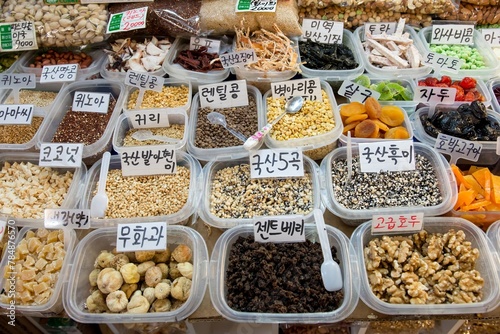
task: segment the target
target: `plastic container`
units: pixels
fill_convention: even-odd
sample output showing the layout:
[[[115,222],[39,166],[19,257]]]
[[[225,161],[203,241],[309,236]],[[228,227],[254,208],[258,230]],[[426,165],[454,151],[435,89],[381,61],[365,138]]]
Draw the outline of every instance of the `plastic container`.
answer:
[[[386,101],[378,101],[382,105],[396,105],[408,111],[406,112],[413,111],[419,102],[413,101],[417,90],[417,86],[414,80],[410,79],[401,78],[381,77],[370,74],[363,74],[370,79],[370,84],[378,84],[382,82],[391,83],[396,83],[400,85],[409,91],[409,93],[413,96],[412,100]]]
[[[112,226],[117,226],[117,224],[132,223],[138,220],[142,222],[152,222],[165,221],[169,224],[180,224],[185,223],[190,216],[195,212],[201,195],[202,180],[201,169],[199,162],[188,154],[182,151],[176,151],[176,158],[177,166],[187,167],[190,171],[189,195],[186,204],[178,211],[169,215],[142,217],[114,218],[101,218],[91,217],[91,226],[94,228]],[[99,179],[101,160],[98,160],[89,170],[88,175],[79,207],[85,209],[90,209],[90,204]],[[111,155],[109,170],[121,169],[121,161],[119,155]]]
[[[88,92],[109,93],[116,99],[116,103],[104,132],[100,139],[89,145],[84,145],[82,158],[85,164],[91,165],[96,161],[101,158],[103,153],[112,149],[112,134],[119,116],[121,112],[121,108],[123,104],[123,92],[125,88],[124,83],[110,82],[103,79],[95,79],[75,82],[68,85],[60,92],[54,103],[54,107],[51,112],[47,117],[47,121],[40,128],[40,136],[37,145],[38,150],[42,143],[51,142],[53,137],[57,130],[63,118],[72,106],[73,97],[75,92],[80,91]]]
[[[482,151],[477,161],[475,162],[463,159],[458,159],[458,164],[471,165],[471,164],[478,165],[485,165],[490,166],[495,164],[500,160],[500,156],[496,155],[496,148],[497,144],[496,141],[478,141],[478,143],[482,144]],[[423,107],[418,109],[410,118],[413,128],[415,139],[430,146],[434,147],[435,143],[437,139],[427,134],[420,120],[420,115],[428,113],[430,107]],[[488,118],[495,120],[500,125],[500,114],[492,111],[488,111]],[[447,110],[454,108],[456,109],[461,104],[445,105],[437,105],[436,108]]]
[[[500,293],[497,263],[497,256],[486,236],[483,231],[466,220],[458,218],[440,217],[425,217],[423,224],[425,230],[431,233],[445,233],[452,229],[465,231],[466,240],[470,241],[473,247],[479,249],[479,256],[475,267],[481,274],[484,279],[483,296],[482,301],[475,303],[453,304],[429,304],[425,305],[409,304],[393,304],[380,300],[371,290],[366,272],[363,251],[364,247],[375,237],[371,234],[371,220],[357,228],[353,233],[350,239],[355,249],[356,254],[359,267],[359,272],[361,280],[361,287],[360,296],[367,306],[376,311],[384,314],[397,315],[435,315],[452,314],[456,315],[463,314],[485,313],[493,310],[498,306]],[[399,235],[410,235],[414,233],[400,233]]]
[[[487,87],[489,95],[490,93],[491,99],[491,106],[494,111],[498,113],[500,113],[500,101],[499,103],[500,93],[498,98],[496,94],[495,93],[495,88],[496,88],[500,89],[500,79],[498,78],[493,78],[487,82]]]
[[[487,236],[494,247],[497,253],[500,252],[500,220],[498,220],[489,226],[486,232]]]
[[[423,156],[429,160],[434,167],[442,199],[441,203],[435,206],[421,207],[412,206],[400,207],[373,207],[369,209],[355,210],[347,208],[336,199],[333,189],[332,170],[332,162],[339,159],[347,159],[347,147],[340,147],[336,149],[324,158],[320,167],[321,171],[322,199],[328,210],[341,219],[345,223],[352,226],[356,226],[372,218],[375,213],[380,215],[389,214],[393,215],[414,212],[422,212],[425,217],[432,216],[438,216],[446,213],[453,207],[456,202],[457,196],[457,190],[456,181],[452,173],[450,166],[439,153],[429,146],[418,143],[414,143],[414,152]],[[357,146],[352,146],[352,156],[356,157],[360,154]]]
[[[51,167],[52,169],[61,173],[68,171],[73,172],[73,178],[70,186],[69,187],[64,200],[60,206],[60,208],[67,209],[77,208],[77,205],[80,199],[87,173],[87,167],[82,163],[80,167],[76,168],[64,167]],[[12,152],[0,152],[0,169],[3,168],[6,162],[10,163],[19,162],[31,163],[34,165],[39,165],[40,153],[30,152],[10,151]],[[17,226],[28,226],[40,228],[44,226],[43,210],[42,213],[42,218],[27,218],[15,217],[8,213],[9,218],[14,219]],[[12,191],[19,190],[13,188]],[[2,208],[0,208],[0,212],[3,212]]]
[[[249,164],[249,158],[247,158],[219,161],[212,160],[205,165],[203,169],[203,179],[204,185],[202,198],[198,212],[203,221],[212,226],[225,229],[230,228],[244,224],[253,224],[253,218],[220,218],[211,212],[210,208],[211,188],[213,179],[218,171],[225,168],[245,164]],[[310,212],[304,216],[304,221],[307,223],[314,221],[313,210],[317,208],[321,208],[321,200],[320,185],[318,182],[317,164],[309,158],[304,155],[304,172],[308,172],[311,174],[312,184],[312,198],[313,204]]]
[[[315,160],[320,160],[336,147],[338,139],[342,133],[343,126],[338,106],[331,87],[326,81],[320,81],[321,87],[322,90],[326,91],[332,111],[332,116],[335,122],[335,127],[328,132],[324,133],[318,135],[281,141],[273,139],[270,134],[266,135],[264,138],[265,145],[269,148],[297,148],[303,151],[305,155],[307,155]],[[263,96],[263,107],[259,116],[259,128],[263,127],[268,123],[267,116],[267,99],[272,97],[272,93],[269,89]]]
[[[474,29],[473,38],[475,43],[470,47],[477,49],[483,57],[485,64],[485,68],[479,69],[459,69],[457,76],[468,76],[473,77],[476,79],[480,79],[487,80],[496,76],[500,65],[500,62],[489,44],[487,43],[479,30]],[[425,48],[425,52],[421,54],[424,55],[428,52],[430,52],[430,45],[432,30],[432,25],[421,29],[418,34]]]
[[[408,68],[398,69],[380,68],[374,65],[370,62],[363,46],[365,39],[365,32],[363,24],[354,31],[354,35],[359,49],[362,53],[363,64],[366,71],[371,74],[383,78],[393,77],[408,79],[421,77],[429,74],[432,70],[432,68],[428,66],[421,66],[417,68]],[[413,41],[413,44],[417,49],[422,57],[427,53],[426,49],[418,35],[414,29],[408,25],[405,25],[404,30],[405,33],[409,33],[410,37]]]
[[[197,147],[195,142],[198,123],[198,111],[200,107],[200,102],[198,92],[194,97],[192,102],[190,116],[191,121],[189,124],[189,128],[187,144],[187,150],[192,156],[203,162],[220,159],[224,160],[228,160],[242,158],[249,155],[247,150],[243,146],[243,141],[240,145],[236,146],[217,148],[203,148]],[[247,85],[248,96],[253,96],[255,99],[258,116],[261,116],[262,100],[262,96],[259,90],[255,87]],[[255,132],[259,129],[257,123],[253,132]]]
[[[66,252],[62,266],[59,272],[59,279],[57,279],[53,288],[53,292],[47,303],[40,305],[23,305],[15,304],[14,307],[15,314],[22,314],[23,316],[42,317],[55,317],[59,316],[63,310],[63,298],[62,294],[63,282],[63,278],[67,276],[71,269],[70,261],[71,259],[73,250],[78,240],[76,236],[75,230],[68,229],[64,231],[64,248]],[[13,261],[9,261],[9,252],[6,252],[1,262],[2,274],[0,281],[0,285],[3,289],[6,279],[4,276],[4,270],[8,270],[9,266]],[[29,230],[36,230],[36,228],[26,226],[20,230],[15,241],[16,249],[18,244],[25,236]],[[0,302],[0,306],[2,313],[12,314],[9,308],[12,304],[7,304]]]
[[[338,322],[348,317],[354,310],[358,302],[358,276],[355,255],[347,237],[339,230],[330,226],[326,226],[329,241],[331,246],[336,248],[343,279],[343,288],[344,298],[339,308],[330,312],[304,313],[264,313],[236,311],[227,304],[226,273],[229,262],[229,257],[232,246],[239,237],[247,237],[254,234],[254,228],[252,224],[245,224],[226,231],[218,238],[213,250],[210,263],[210,276],[209,283],[211,300],[216,310],[225,318],[231,321],[257,323],[321,323]],[[319,242],[316,231],[315,224],[305,224],[305,237],[314,242]]]
[[[90,286],[88,276],[94,268],[94,261],[102,250],[110,251],[116,246],[117,232],[116,228],[103,228],[92,231],[79,242],[72,259],[72,269],[68,276],[64,276],[64,309],[72,319],[80,323],[111,323],[118,324],[129,323],[176,322],[186,318],[196,311],[204,297],[207,283],[208,257],[208,251],[204,240],[198,232],[189,227],[168,225],[166,233],[167,237],[167,245],[171,248],[182,243],[190,247],[192,251],[193,269],[192,285],[189,299],[180,307],[172,311],[140,314],[120,313],[90,313],[83,307],[89,294]],[[136,224],[143,220],[134,220]]]

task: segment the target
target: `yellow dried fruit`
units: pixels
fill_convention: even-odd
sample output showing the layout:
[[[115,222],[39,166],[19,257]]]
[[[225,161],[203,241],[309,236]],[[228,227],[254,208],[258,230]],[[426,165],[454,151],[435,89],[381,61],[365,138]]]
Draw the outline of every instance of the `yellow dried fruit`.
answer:
[[[120,312],[126,309],[128,304],[128,299],[126,295],[123,291],[119,290],[118,290],[109,294],[106,298],[106,305],[112,313],[113,312]]]
[[[362,121],[357,121],[359,122],[354,122],[344,126],[343,131],[344,134],[347,135],[347,132],[352,130]]]
[[[119,272],[112,268],[105,268],[99,273],[97,281],[97,285],[99,289],[102,293],[107,294],[117,290],[122,286],[123,280],[122,276]]]
[[[135,254],[135,258],[136,258],[138,262],[144,262],[152,260],[155,255],[155,251],[136,251]]]
[[[154,289],[154,296],[158,299],[163,299],[167,298],[170,294],[171,288],[171,284],[166,282],[161,282],[157,284]]]
[[[382,110],[382,107],[378,101],[374,98],[370,96],[365,101],[365,106],[366,112],[369,118],[373,120],[380,118]]]
[[[138,314],[147,313],[149,309],[150,305],[148,301],[144,296],[140,295],[134,295],[130,300],[127,306],[127,312],[129,313]]]
[[[372,120],[368,119],[366,119],[360,123],[355,127],[354,136],[358,138],[374,138],[378,137],[379,129],[378,125]]]
[[[173,281],[171,288],[171,292],[172,297],[178,300],[183,301],[187,300],[189,297],[192,283],[191,280],[185,277],[179,277]]]
[[[133,263],[127,263],[121,267],[119,272],[123,278],[124,282],[129,284],[138,283],[140,280],[140,275],[138,271],[138,266],[137,266]]]
[[[147,285],[151,287],[155,287],[162,279],[162,272],[160,268],[156,266],[152,267],[150,267],[146,272],[145,277],[145,281]]]
[[[106,251],[102,251],[98,256],[95,263],[97,265],[101,268],[105,268],[112,267],[112,264],[111,264],[115,256],[115,255]]]
[[[383,122],[389,126],[394,127],[401,125],[404,121],[404,111],[400,108],[396,106],[383,106],[382,109],[381,114],[379,119]]]
[[[373,120],[379,127],[380,130],[384,132],[389,131],[390,128],[384,123],[377,119],[375,120]]]
[[[190,247],[184,244],[181,244],[176,247],[172,253],[172,256],[175,261],[180,263],[181,262],[186,262],[191,261],[192,257],[192,251]]]
[[[164,251],[156,251],[154,256],[152,260],[156,263],[165,263],[169,261],[171,256],[171,252],[168,248]]]
[[[401,126],[397,127],[395,127],[388,130],[385,134],[384,138],[387,139],[407,139],[409,138],[409,134],[406,128]]]
[[[364,120],[368,118],[368,114],[364,113],[366,114],[359,114],[353,115],[345,119],[343,123],[345,124],[343,125],[347,125],[354,122],[359,122]]]
[[[340,111],[341,116],[344,117],[349,117],[354,115],[366,113],[365,105],[359,102],[352,102],[348,104],[346,104],[341,106]]]

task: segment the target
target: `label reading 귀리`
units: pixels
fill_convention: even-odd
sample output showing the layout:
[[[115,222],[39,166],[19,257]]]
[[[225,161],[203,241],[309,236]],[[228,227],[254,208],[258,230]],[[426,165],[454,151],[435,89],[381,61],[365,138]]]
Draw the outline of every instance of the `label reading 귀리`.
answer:
[[[142,251],[147,251],[166,250],[167,246],[167,229],[166,222],[147,222],[149,223],[137,224],[118,224],[116,243],[117,252]]]
[[[400,171],[415,170],[415,162],[413,140],[399,140],[397,141],[389,141],[369,143],[359,143],[360,163],[361,172],[366,172],[377,173],[381,171]]]
[[[40,166],[55,167],[79,167],[81,166],[83,150],[83,143],[42,143],[40,150],[39,163]]]
[[[34,25],[34,22],[30,21],[19,21],[21,22],[5,23],[0,24],[0,51],[6,52],[9,51],[17,51],[34,50],[38,49],[36,38],[36,33]]]
[[[133,128],[152,128],[169,127],[170,125],[168,115],[163,112],[160,112],[151,110],[149,111],[131,111],[127,112],[129,122],[130,122]]]
[[[74,94],[72,106],[72,110],[75,111],[94,112],[107,114],[108,110],[110,98],[110,93],[99,93],[76,91]]]
[[[303,152],[291,149],[263,149],[265,150],[250,151],[250,160],[251,178],[274,178],[297,177],[303,177],[304,173]]]
[[[343,22],[327,20],[308,19],[304,18],[302,25],[302,38],[307,40],[308,39],[315,42],[326,44],[342,44],[343,36]]]
[[[322,92],[320,80],[316,77],[317,78],[311,78],[291,80],[279,82],[272,82],[271,85],[272,98],[277,99],[281,97],[285,97],[286,101],[295,96],[302,96],[306,100],[322,102]]]
[[[297,215],[291,215],[289,216],[265,217],[256,217],[253,219],[254,225],[254,240],[257,242],[274,242],[278,243],[295,242],[305,242],[305,235],[304,220],[303,216]]]
[[[65,227],[67,226],[73,229],[90,229],[90,209],[59,209],[45,209],[44,214],[44,227],[50,229],[55,229]]]
[[[198,87],[199,93],[200,105],[203,109],[207,107],[212,109],[221,108],[245,106],[249,105],[248,98],[247,85],[246,80],[237,80],[233,81],[228,81],[215,84],[201,85]]]
[[[474,45],[473,33],[474,34],[474,24],[433,24],[432,26],[431,39],[430,44],[451,44]]]
[[[372,218],[372,229],[371,227],[372,234],[378,234],[397,233],[419,231],[423,230],[423,213],[415,213],[415,214],[373,215]]]
[[[349,80],[344,80],[341,86],[338,91],[338,94],[347,98],[352,102],[359,102],[364,103],[368,97],[372,97],[378,100],[382,94],[378,92],[365,87],[358,84]]]

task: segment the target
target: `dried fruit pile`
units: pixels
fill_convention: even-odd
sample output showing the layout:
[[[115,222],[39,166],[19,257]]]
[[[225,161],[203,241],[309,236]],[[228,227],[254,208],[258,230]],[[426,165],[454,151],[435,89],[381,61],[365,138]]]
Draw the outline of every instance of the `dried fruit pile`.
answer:
[[[468,101],[472,102],[477,100],[483,102],[485,101],[485,97],[482,93],[478,91],[477,86],[477,82],[474,78],[470,77],[465,77],[460,80],[452,80],[451,77],[445,75],[440,78],[430,77],[425,78],[418,81],[418,86],[421,86],[454,88],[457,90],[455,98],[455,101]]]
[[[180,51],[176,58],[174,59],[174,63],[181,65],[184,68],[191,71],[201,72],[205,73],[209,71],[216,70],[223,70],[223,67],[217,53],[212,53],[208,52],[207,47],[203,46],[195,50],[186,50]]]

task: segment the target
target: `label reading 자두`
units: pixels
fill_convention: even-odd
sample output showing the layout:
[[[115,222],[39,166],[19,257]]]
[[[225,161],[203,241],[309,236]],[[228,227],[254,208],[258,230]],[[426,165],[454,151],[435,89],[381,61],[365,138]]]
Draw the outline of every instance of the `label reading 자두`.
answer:
[[[438,87],[422,86],[418,86],[418,88],[414,98],[415,101],[426,103],[437,104],[437,103],[442,104],[453,104],[455,101],[456,92],[456,88],[448,87]]]

